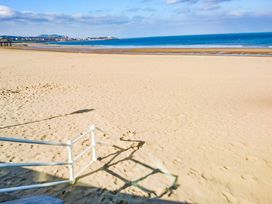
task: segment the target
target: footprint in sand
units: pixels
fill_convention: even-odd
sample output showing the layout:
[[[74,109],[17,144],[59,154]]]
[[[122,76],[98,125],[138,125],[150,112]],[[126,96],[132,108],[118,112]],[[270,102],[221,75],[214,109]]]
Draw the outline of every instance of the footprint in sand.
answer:
[[[202,172],[201,176],[205,181],[209,180],[213,180],[214,178],[210,173],[206,172]]]
[[[195,176],[199,176],[199,172],[196,170],[192,168],[190,168],[189,172],[186,174],[190,176],[191,175]]]
[[[47,137],[48,136],[44,135],[41,137],[41,140],[45,140]]]
[[[84,146],[88,144],[89,143],[89,139],[86,139],[82,141],[81,144],[82,145]]]
[[[238,200],[230,193],[226,191],[223,191],[222,193],[223,197],[227,200],[228,203],[238,203]]]
[[[246,181],[250,181],[257,182],[258,180],[255,176],[248,174],[243,174],[245,175],[241,175],[241,178]]]
[[[127,131],[127,132],[122,134],[122,138],[120,139],[126,139],[130,137],[132,137],[136,135],[136,131],[129,131],[131,130]]]
[[[9,162],[13,162],[13,161],[15,158],[13,155],[9,160]]]
[[[117,179],[115,178],[114,180],[114,184],[117,185]]]
[[[225,170],[229,170],[230,168],[228,166],[224,166],[219,169]]]

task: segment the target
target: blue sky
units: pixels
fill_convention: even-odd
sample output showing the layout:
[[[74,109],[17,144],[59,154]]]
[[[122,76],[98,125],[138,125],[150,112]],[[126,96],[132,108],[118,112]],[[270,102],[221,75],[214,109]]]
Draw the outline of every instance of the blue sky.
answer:
[[[24,0],[0,0],[0,35],[28,35],[51,34],[62,34],[75,37],[100,36],[134,37],[149,36],[174,35],[193,34],[222,33],[251,32],[267,32],[272,31],[272,0]]]

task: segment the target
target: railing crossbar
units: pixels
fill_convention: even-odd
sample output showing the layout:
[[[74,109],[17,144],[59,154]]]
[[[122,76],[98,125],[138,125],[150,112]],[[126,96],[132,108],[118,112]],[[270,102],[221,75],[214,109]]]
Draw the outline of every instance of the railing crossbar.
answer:
[[[69,146],[69,144],[65,143],[58,142],[48,141],[31,140],[21,139],[16,138],[12,138],[0,137],[0,141],[12,142],[23,143],[34,144],[45,145],[60,146]]]
[[[77,161],[79,159],[91,150],[92,150],[92,148],[94,147],[90,146],[84,150],[78,155],[75,157],[73,161]]]
[[[90,130],[76,137],[72,140],[71,141],[72,144],[74,144],[81,139],[90,133],[91,131]]]
[[[51,182],[47,183],[37,184],[22,186],[6,188],[0,189],[0,193],[4,193],[16,191],[21,190],[27,190],[37,188],[53,186],[61,184],[70,183],[70,180],[62,180],[64,181],[59,181]]]
[[[75,176],[76,178],[80,175],[87,169],[88,169],[93,162],[95,162],[93,159],[92,161],[80,170]]]
[[[56,166],[71,165],[71,163],[67,162],[36,162],[32,163],[0,163],[0,168],[11,167],[19,167],[36,166]]]

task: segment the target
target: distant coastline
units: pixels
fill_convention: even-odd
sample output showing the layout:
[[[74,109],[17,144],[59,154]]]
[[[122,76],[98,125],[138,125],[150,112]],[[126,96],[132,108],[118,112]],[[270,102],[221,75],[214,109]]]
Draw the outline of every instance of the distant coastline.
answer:
[[[101,37],[93,37],[77,38],[61,35],[56,34],[50,35],[30,36],[0,36],[2,39],[10,40],[14,43],[39,43],[50,44],[76,46],[82,46],[100,48],[159,48],[228,48],[272,48],[272,32],[265,32],[263,33],[239,33],[217,34],[190,35],[170,36],[141,37],[135,38],[119,38],[111,36]]]
[[[118,39],[118,38],[111,36],[90,37],[80,38],[71,37],[63,35],[54,34],[50,35],[44,34],[43,35],[35,36],[22,36],[4,35],[0,36],[0,39],[4,39],[12,41],[14,43],[47,43],[51,42],[51,43],[61,42],[65,42],[86,41],[90,41],[109,40]]]
[[[175,36],[150,37],[140,38],[119,39],[112,37],[105,37],[92,38],[90,37],[83,40],[74,41],[69,38],[67,41],[61,41],[60,35],[43,35],[38,37],[43,38],[47,38],[47,40],[55,37],[55,41],[34,43],[25,42],[21,43],[14,43],[12,49],[34,50],[62,52],[85,53],[108,54],[141,54],[170,55],[168,54],[177,55],[228,55],[233,56],[237,55],[242,56],[272,56],[272,33],[240,33],[238,34],[221,34],[199,35]]]

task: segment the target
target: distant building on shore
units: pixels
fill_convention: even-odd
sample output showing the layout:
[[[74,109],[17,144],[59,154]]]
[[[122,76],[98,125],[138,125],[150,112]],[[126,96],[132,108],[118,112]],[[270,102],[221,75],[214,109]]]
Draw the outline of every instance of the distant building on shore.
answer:
[[[112,36],[109,36],[105,37],[88,37],[82,40],[89,41],[104,40],[108,40],[119,39],[117,38]]]
[[[0,47],[3,47],[12,46],[12,41],[7,39],[0,38]]]
[[[10,36],[6,35],[4,36],[0,36],[0,39],[5,39],[14,43],[39,43],[58,42],[77,41],[85,41],[102,40],[109,40],[118,39],[115,37],[110,36],[104,37],[96,37],[78,38],[74,38],[67,36],[54,34],[52,35],[47,35],[43,34],[45,35],[33,36]]]

